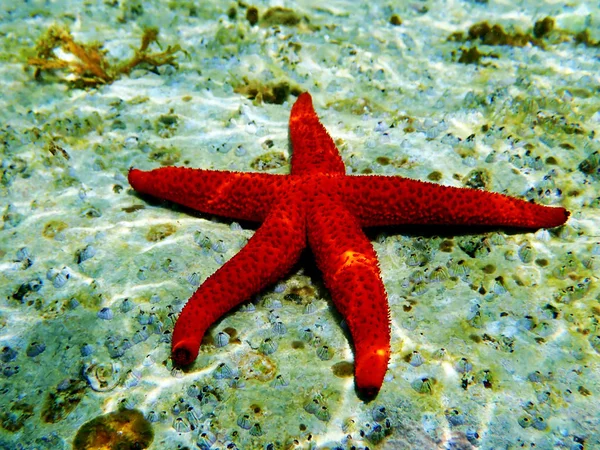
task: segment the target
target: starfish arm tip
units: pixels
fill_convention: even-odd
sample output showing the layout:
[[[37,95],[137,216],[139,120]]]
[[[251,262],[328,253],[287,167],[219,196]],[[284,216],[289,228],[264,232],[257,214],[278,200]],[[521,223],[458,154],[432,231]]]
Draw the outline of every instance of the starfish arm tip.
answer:
[[[175,365],[179,367],[191,365],[197,357],[199,350],[199,345],[197,345],[193,342],[190,342],[186,340],[180,340],[173,343],[172,350],[172,359]]]
[[[139,190],[139,187],[143,178],[143,176],[144,172],[138,169],[133,168],[135,167],[130,167],[128,173],[127,178],[129,183],[135,190]]]
[[[564,225],[568,220],[571,214],[566,208],[560,207],[544,207],[543,213],[545,213],[539,218],[540,222],[536,224],[537,220],[533,222],[541,228],[552,228]]]
[[[390,350],[388,345],[376,350],[369,355],[357,355],[357,359],[355,362],[355,381],[357,392],[366,400],[376,397],[383,383],[383,380],[387,371],[390,355]]]

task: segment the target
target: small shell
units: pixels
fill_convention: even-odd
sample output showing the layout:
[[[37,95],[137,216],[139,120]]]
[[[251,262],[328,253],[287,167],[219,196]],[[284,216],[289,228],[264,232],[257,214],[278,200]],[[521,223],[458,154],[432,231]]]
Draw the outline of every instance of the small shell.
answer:
[[[200,419],[199,415],[195,409],[191,406],[189,406],[187,411],[186,412],[186,417],[189,422],[194,428],[195,429],[197,429],[200,424]]]
[[[517,421],[519,425],[523,428],[529,428],[532,424],[532,420],[530,416],[526,415],[519,417]]]
[[[272,387],[279,388],[287,387],[289,385],[289,381],[280,374],[275,377],[271,384]]]
[[[191,431],[191,428],[189,423],[186,419],[179,417],[178,417],[174,420],[173,425],[173,427],[177,433],[186,433]]]
[[[76,260],[77,264],[80,264],[85,261],[94,257],[96,253],[96,249],[93,246],[89,245],[84,248],[77,251],[76,256]]]
[[[252,427],[252,425],[250,421],[250,416],[247,414],[243,414],[239,416],[237,420],[237,424],[240,428],[248,430]]]
[[[220,331],[215,337],[214,342],[216,347],[222,347],[227,346],[230,340],[230,335],[224,331]]]
[[[81,304],[75,298],[71,298],[68,303],[67,306],[68,308],[72,310],[78,307]]]
[[[105,392],[113,390],[121,381],[121,368],[120,364],[112,362],[114,363],[97,363],[84,365],[83,370],[83,376],[93,390],[100,392]]]
[[[385,432],[383,428],[380,424],[375,424],[371,430],[367,433],[367,438],[371,443],[376,444],[382,441],[385,436]]]
[[[137,278],[142,281],[146,280],[147,276],[147,272],[148,268],[144,266],[145,267],[140,268],[137,274]]]
[[[56,271],[55,269],[51,269],[48,271],[46,276],[48,280],[51,280],[55,288],[61,288],[66,285],[70,277],[70,274],[66,268],[64,268],[60,271]]]
[[[209,237],[205,235],[199,231],[195,231],[194,234],[193,238],[195,243],[203,250],[203,253],[208,253],[208,252],[211,248],[212,245]]]
[[[466,373],[471,371],[473,367],[471,363],[465,358],[461,358],[460,360],[456,362],[455,366],[455,370],[460,373]]]
[[[533,248],[530,243],[525,243],[520,247],[518,251],[518,255],[520,259],[523,263],[528,263],[532,262],[535,256],[535,252]]]
[[[167,314],[167,324],[172,327],[174,326],[177,320],[177,314],[171,312]]]
[[[314,302],[311,301],[307,303],[306,304],[304,307],[304,314],[310,314],[314,313],[317,309],[317,308]]]
[[[187,389],[187,395],[189,395],[191,397],[198,397],[199,394],[200,396],[200,388],[195,384],[191,384]]]
[[[441,348],[434,352],[433,357],[437,359],[443,359],[446,357],[447,353],[446,349],[445,348]]]
[[[196,287],[200,285],[200,275],[197,273],[195,272],[193,273],[187,277],[187,281],[193,286]]]
[[[309,343],[312,342],[315,337],[314,332],[309,328],[307,328],[301,331],[301,339],[305,342]]]
[[[304,405],[304,410],[310,414],[315,414],[317,411],[321,406],[320,402],[318,398],[313,398]]]
[[[351,418],[348,418],[343,422],[342,427],[342,431],[347,434],[350,434],[356,430],[356,425],[357,425],[355,420]]]
[[[227,249],[223,240],[218,240],[212,244],[212,250],[218,253],[224,253],[228,250]]]
[[[84,344],[81,348],[80,353],[82,357],[88,356],[92,354],[94,350],[94,348],[92,345],[88,344]]]
[[[246,150],[242,145],[238,145],[238,146],[235,151],[235,155],[239,157],[239,156],[243,156],[246,154]]]
[[[281,321],[277,321],[273,323],[271,328],[273,333],[277,335],[283,335],[287,333],[287,329],[285,325]]]
[[[507,290],[504,284],[504,280],[503,277],[499,276],[500,277],[496,277],[489,291],[497,295],[501,295],[506,293],[508,291]]]
[[[424,362],[424,359],[421,354],[417,351],[413,351],[409,356],[408,360],[409,364],[413,366],[413,367],[417,367],[421,366]]]
[[[238,376],[232,377],[229,383],[229,387],[233,388],[234,389],[241,389],[245,387],[245,383],[243,379]]]
[[[445,416],[450,426],[459,426],[464,424],[465,420],[464,414],[459,410],[455,408],[448,408],[445,412]]]
[[[545,420],[542,416],[537,416],[533,418],[532,424],[533,428],[534,428],[541,431],[545,430],[548,426]]]
[[[441,266],[433,270],[429,277],[430,282],[442,282],[448,279],[449,279],[450,276],[447,268]]]
[[[16,256],[18,262],[21,262],[25,260],[30,258],[30,253],[27,247],[22,247],[17,251]]]
[[[114,359],[119,358],[124,355],[125,351],[125,347],[124,349],[121,345],[114,344],[110,344],[106,346],[109,356]]]
[[[45,351],[46,347],[47,346],[43,343],[33,342],[27,347],[26,351],[26,355],[29,357],[34,357],[39,355]]]
[[[216,437],[212,432],[208,431],[203,431],[205,432],[200,433],[199,437],[196,443],[197,447],[201,449],[202,450],[207,450],[211,449],[212,445],[216,442],[217,438]]]
[[[132,339],[134,344],[137,344],[143,342],[147,340],[149,336],[148,332],[146,330],[146,326],[141,329],[136,331],[136,333],[134,334]]]
[[[125,378],[124,385],[125,387],[129,388],[137,386],[142,377],[140,372],[136,370],[131,370],[127,372],[126,380]]]
[[[384,420],[387,416],[387,411],[385,407],[385,406],[380,405],[373,407],[372,413],[372,417],[376,422],[380,422]]]
[[[431,379],[425,377],[423,378],[418,378],[411,382],[411,387],[417,392],[423,394],[431,394],[432,390],[432,383]]]
[[[326,345],[323,345],[318,348],[316,352],[318,357],[322,360],[325,361],[332,359],[334,355],[334,351],[330,347]]]
[[[213,374],[213,378],[217,379],[226,379],[231,378],[234,374],[233,370],[226,364],[224,363],[220,363],[214,371]]]
[[[133,346],[133,344],[129,339],[125,338],[124,338],[120,346],[123,350],[124,352]]]
[[[153,410],[151,410],[146,414],[146,418],[149,422],[154,423],[158,422],[160,419],[160,417],[158,413]]]
[[[164,330],[164,325],[160,319],[156,319],[149,330],[151,333],[158,334],[162,334]]]
[[[17,355],[17,351],[11,348],[11,347],[6,346],[2,348],[0,355],[0,361],[7,363],[16,359]]]
[[[326,422],[330,420],[330,413],[326,405],[321,405],[314,413],[315,417],[320,420]]]
[[[266,305],[268,308],[275,309],[281,309],[283,305],[282,306],[282,302],[278,299],[274,299],[272,298],[267,300]]]
[[[470,271],[467,265],[465,260],[458,260],[450,259],[447,264],[448,269],[451,276],[463,277],[463,276],[467,275]]]
[[[263,433],[259,423],[256,423],[250,428],[249,433],[253,436],[261,436]]]
[[[122,302],[120,307],[120,311],[124,313],[126,313],[133,309],[133,303],[129,298],[125,298]]]
[[[267,338],[260,344],[259,348],[259,352],[260,352],[265,355],[271,355],[277,350],[278,346],[277,342],[273,341],[271,338]]]
[[[112,319],[114,315],[111,309],[107,307],[103,307],[97,314],[98,319],[106,320],[110,320]]]
[[[428,289],[427,283],[423,281],[420,281],[413,286],[413,290],[412,291],[413,295],[418,296],[424,294]]]

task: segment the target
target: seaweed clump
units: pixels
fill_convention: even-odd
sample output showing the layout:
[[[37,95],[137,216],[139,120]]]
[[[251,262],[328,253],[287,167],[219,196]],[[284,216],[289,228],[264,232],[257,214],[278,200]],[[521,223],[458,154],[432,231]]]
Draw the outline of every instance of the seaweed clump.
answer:
[[[148,28],[144,30],[139,49],[136,49],[133,57],[126,61],[110,62],[106,56],[106,50],[102,50],[102,45],[96,42],[86,44],[75,41],[69,30],[57,25],[52,25],[41,38],[36,47],[36,56],[28,59],[27,64],[35,68],[34,77],[39,81],[43,72],[60,70],[69,72],[69,79],[76,87],[92,87],[103,84],[110,84],[121,76],[128,74],[137,66],[146,65],[154,68],[164,65],[172,65],[176,67],[175,54],[182,50],[179,45],[169,46],[165,51],[154,53],[149,50],[151,43],[158,43],[158,28]],[[69,59],[62,59],[56,53],[57,48],[70,55]]]
[[[572,42],[576,44],[582,44],[591,47],[600,47],[600,41],[594,41],[590,38],[590,34],[587,29],[576,33],[570,31],[557,28],[554,18],[547,16],[535,22],[530,32],[525,33],[517,30],[518,31],[507,32],[500,24],[491,24],[486,21],[477,22],[470,27],[466,34],[461,31],[454,32],[448,37],[448,41],[455,42],[473,42],[489,46],[502,46],[523,47],[530,44],[541,48],[545,48],[545,44],[549,43]],[[463,62],[476,63],[480,60],[474,52],[469,56],[463,48]]]
[[[523,47],[530,43],[537,46],[543,47],[541,40],[536,37],[529,34],[516,31],[512,33],[506,32],[502,26],[498,24],[492,24],[485,21],[473,24],[469,29],[466,38],[462,32],[454,33],[448,38],[451,41],[479,41],[480,44],[493,46],[498,45],[502,45],[518,47]]]
[[[281,25],[290,26],[294,26],[298,25],[302,21],[302,17],[293,10],[288,8],[280,7],[272,7],[267,10],[264,14],[261,19],[261,25],[268,26]],[[308,21],[305,17],[304,19]]]
[[[282,104],[287,101],[290,95],[298,96],[303,91],[299,88],[292,85],[286,81],[281,81],[274,83],[261,83],[260,81],[250,80],[243,76],[243,80],[234,88],[234,92],[239,93],[260,104],[262,102],[270,104]]]
[[[481,58],[486,57],[497,58],[498,56],[494,54],[490,53],[484,53],[480,52],[476,46],[474,46],[467,49],[461,48],[462,53],[458,59],[458,62],[464,64],[480,64],[484,66],[488,65],[488,64],[480,62]]]

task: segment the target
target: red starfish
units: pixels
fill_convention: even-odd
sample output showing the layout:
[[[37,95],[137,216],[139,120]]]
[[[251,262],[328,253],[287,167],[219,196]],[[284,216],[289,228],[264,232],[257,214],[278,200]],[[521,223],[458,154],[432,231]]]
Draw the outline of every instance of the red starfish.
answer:
[[[353,339],[355,359],[355,383],[359,393],[371,397],[377,394],[382,384],[390,356],[390,320],[386,294],[380,275],[376,253],[361,227],[402,224],[437,224],[502,226],[532,229],[556,227],[565,223],[570,213],[564,208],[542,206],[499,194],[474,189],[450,187],[393,176],[347,176],[343,162],[335,145],[315,113],[310,94],[302,93],[292,107],[289,125],[292,154],[290,175],[279,175],[167,167],[145,172],[132,168],[127,178],[135,190],[175,202],[206,213],[263,223],[245,247],[204,282],[185,305],[175,326],[172,339],[172,358],[177,365],[188,365],[196,359],[206,329],[227,312],[286,274],[309,243],[335,306],[345,319]]]

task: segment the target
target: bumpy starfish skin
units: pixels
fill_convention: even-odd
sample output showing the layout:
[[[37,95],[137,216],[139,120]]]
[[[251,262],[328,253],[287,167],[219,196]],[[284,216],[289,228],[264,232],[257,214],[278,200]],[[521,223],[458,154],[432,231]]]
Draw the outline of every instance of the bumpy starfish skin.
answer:
[[[565,223],[570,213],[563,208],[543,206],[499,194],[472,189],[450,187],[393,176],[346,176],[343,162],[334,143],[318,119],[309,93],[302,93],[292,108],[289,125],[292,154],[290,176],[167,167],[145,172],[133,168],[129,173],[129,182],[135,190],[178,203],[203,212],[262,223],[245,247],[204,282],[185,305],[175,326],[172,339],[172,358],[177,365],[188,365],[196,359],[202,339],[208,327],[230,310],[286,274],[308,243],[313,252],[335,306],[345,319],[353,341],[355,358],[355,383],[358,391],[368,396],[374,396],[381,387],[390,356],[390,323],[386,292],[381,279],[376,253],[361,227],[401,224],[477,225],[517,227],[531,229],[556,227]]]

